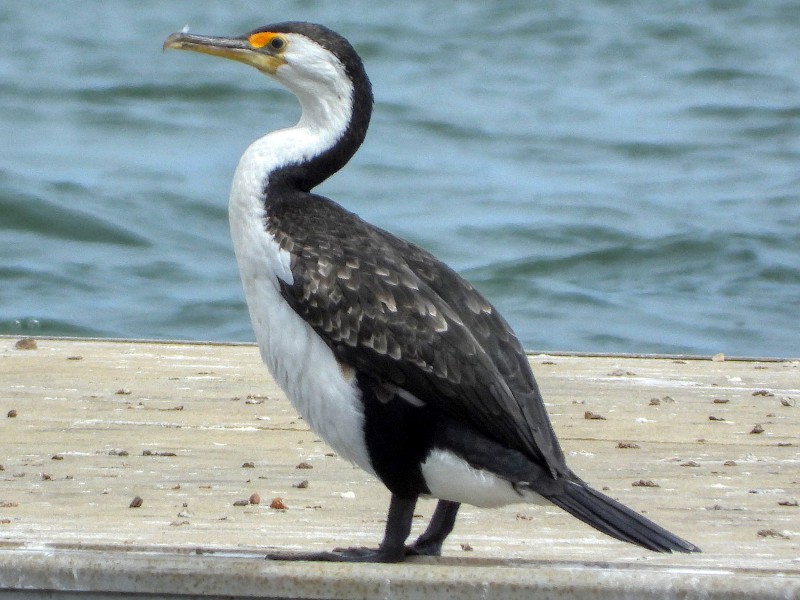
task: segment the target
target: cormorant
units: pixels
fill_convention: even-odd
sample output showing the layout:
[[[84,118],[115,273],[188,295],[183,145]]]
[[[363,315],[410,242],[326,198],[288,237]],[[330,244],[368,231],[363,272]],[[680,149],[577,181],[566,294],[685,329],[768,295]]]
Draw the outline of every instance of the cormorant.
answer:
[[[507,322],[484,297],[454,271],[425,250],[367,222],[312,189],[343,167],[359,148],[366,134],[373,106],[371,86],[360,58],[348,41],[324,26],[302,22],[285,22],[262,27],[239,37],[210,37],[181,33],[170,34],[163,46],[220,56],[253,66],[295,93],[303,109],[297,125],[270,133],[252,143],[241,158],[233,179],[229,205],[231,234],[255,336],[265,364],[303,418],[339,455],[379,478],[392,492],[384,538],[377,549],[351,548],[311,554],[272,554],[270,558],[392,562],[402,561],[408,554],[440,555],[443,542],[453,528],[460,502],[485,507],[519,503],[551,502],[607,535],[659,552],[694,552],[700,549],[589,486],[568,468],[523,348]],[[439,499],[427,531],[407,547],[415,504],[421,495]]]

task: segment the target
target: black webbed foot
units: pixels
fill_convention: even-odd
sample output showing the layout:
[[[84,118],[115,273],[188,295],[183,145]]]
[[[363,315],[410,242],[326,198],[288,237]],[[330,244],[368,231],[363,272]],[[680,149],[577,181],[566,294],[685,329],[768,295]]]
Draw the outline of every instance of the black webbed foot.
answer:
[[[453,529],[460,504],[452,501],[440,500],[437,505],[427,530],[411,545],[405,548],[406,555],[415,556],[440,556],[444,541]]]
[[[456,502],[440,500],[435,510],[428,528],[413,544],[406,546],[404,543],[410,532],[416,498],[401,498],[393,495],[388,516],[384,540],[378,548],[355,547],[347,548],[337,548],[329,552],[276,552],[268,554],[266,558],[270,560],[287,561],[361,562],[368,563],[393,563],[402,562],[406,556],[440,556],[443,543],[453,528],[458,510],[460,505]]]
[[[270,560],[301,561],[352,562],[396,563],[404,560],[406,556],[406,548],[404,544],[410,532],[413,513],[417,498],[402,498],[392,494],[384,538],[379,548],[374,549],[362,547],[346,548],[337,548],[331,552],[301,553],[283,552],[269,553],[266,558]]]
[[[427,543],[419,543],[419,540],[411,545],[405,546],[405,556],[441,556],[442,544],[433,542]]]
[[[389,551],[379,548],[353,547],[351,548],[337,548],[329,552],[312,552],[308,553],[302,552],[280,552],[270,553],[265,557],[269,560],[290,561],[348,562],[381,563],[390,563],[403,562],[406,552],[393,550]]]
[[[406,556],[403,550],[399,551],[395,548],[386,549],[382,548],[351,547],[349,548],[335,548],[331,554],[335,555],[340,558],[334,559],[343,562],[368,562],[391,563],[402,562]]]
[[[271,552],[266,555],[266,560],[285,561],[344,562],[359,562],[392,563],[401,562],[408,556],[441,556],[441,544],[430,543],[426,544],[415,544],[404,547],[402,553],[383,551],[379,548],[356,547],[344,548],[336,548],[332,551],[312,552]]]

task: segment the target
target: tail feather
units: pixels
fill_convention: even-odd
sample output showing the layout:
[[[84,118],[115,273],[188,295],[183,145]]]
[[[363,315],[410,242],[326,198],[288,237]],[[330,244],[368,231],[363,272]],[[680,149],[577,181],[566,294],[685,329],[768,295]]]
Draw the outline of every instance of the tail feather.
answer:
[[[549,500],[582,521],[598,530],[619,540],[635,544],[656,552],[701,552],[697,546],[675,535],[638,513],[609,497],[595,490],[583,483],[570,481],[565,483],[561,493],[546,495]]]

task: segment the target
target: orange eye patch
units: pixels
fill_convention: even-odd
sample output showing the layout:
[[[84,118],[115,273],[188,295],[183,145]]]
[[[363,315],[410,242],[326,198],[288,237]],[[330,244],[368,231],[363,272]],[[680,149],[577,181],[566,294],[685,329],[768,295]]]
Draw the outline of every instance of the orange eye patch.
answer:
[[[258,32],[248,36],[248,42],[255,48],[262,48],[269,45],[274,49],[281,49],[286,43],[283,37],[276,33],[270,32]]]

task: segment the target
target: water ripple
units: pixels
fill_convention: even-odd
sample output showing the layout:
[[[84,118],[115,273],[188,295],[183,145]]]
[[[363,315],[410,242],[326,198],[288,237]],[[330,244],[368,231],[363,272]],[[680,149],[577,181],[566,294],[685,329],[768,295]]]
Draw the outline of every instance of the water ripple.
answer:
[[[17,193],[13,195],[0,194],[0,211],[3,215],[0,228],[20,232],[25,232],[48,238],[55,238],[90,243],[100,243],[131,247],[148,247],[150,244],[148,240],[125,228],[79,210],[23,193]]]
[[[795,0],[692,3],[680,10],[657,0],[567,3],[425,1],[317,3],[292,0],[270,7],[270,20],[309,19],[327,23],[346,34],[363,54],[376,94],[375,118],[365,144],[350,164],[319,190],[370,220],[428,247],[468,276],[510,320],[526,347],[575,350],[798,355],[797,316],[800,312],[800,72],[796,65],[800,19]],[[4,3],[0,11],[0,135],[6,143],[0,158],[0,332],[252,340],[229,235],[225,201],[237,160],[248,143],[266,131],[292,125],[300,112],[293,97],[251,69],[186,53],[161,53],[161,41],[184,23],[203,33],[239,33],[262,23],[263,11],[243,0],[211,4],[112,0],[103,3],[49,2],[47,16],[27,3]]]

